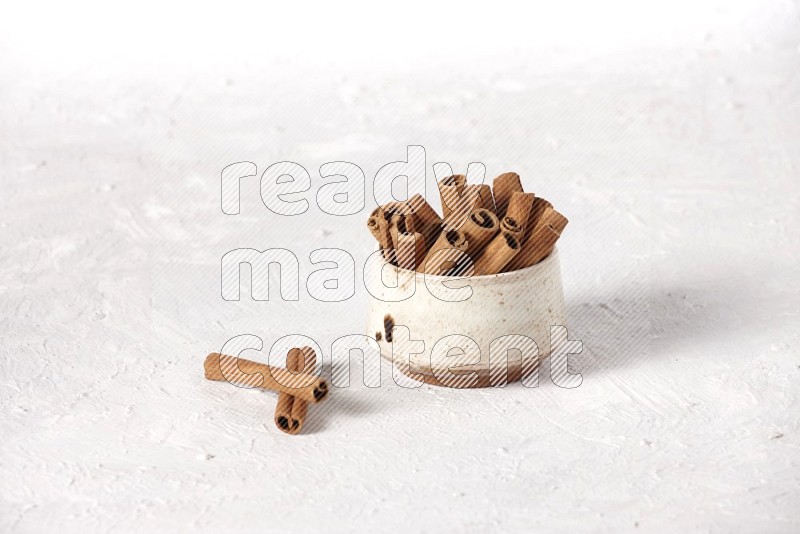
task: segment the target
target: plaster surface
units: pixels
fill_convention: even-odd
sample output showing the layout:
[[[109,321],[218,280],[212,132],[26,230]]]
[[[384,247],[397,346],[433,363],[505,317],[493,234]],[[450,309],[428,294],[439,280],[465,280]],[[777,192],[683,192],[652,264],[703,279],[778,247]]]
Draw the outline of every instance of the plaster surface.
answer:
[[[797,532],[800,528],[800,79],[796,4],[778,3],[765,16],[775,32],[747,32],[751,19],[712,25],[674,46],[636,47],[594,54],[590,46],[391,67],[343,69],[334,64],[311,67],[288,58],[202,68],[195,63],[123,62],[111,57],[86,66],[47,70],[12,54],[0,58],[0,181],[0,530],[17,532],[194,531],[504,531]],[[575,390],[556,387],[543,372],[538,388],[452,390],[394,382],[390,366],[382,362],[379,389],[364,386],[362,359],[353,356],[349,388],[335,388],[326,404],[312,408],[303,436],[284,436],[272,426],[276,395],[203,380],[202,359],[237,334],[252,334],[263,339],[262,362],[274,341],[288,334],[307,334],[320,344],[328,375],[332,341],[365,330],[366,299],[360,270],[373,246],[364,223],[374,202],[367,186],[367,207],[356,216],[334,217],[315,207],[320,165],[335,160],[356,162],[370,179],[383,164],[403,158],[410,143],[426,147],[430,198],[434,198],[432,163],[445,161],[462,171],[471,160],[485,163],[489,177],[511,169],[521,173],[525,187],[550,200],[571,220],[559,244],[570,336],[583,341],[583,352],[571,361],[584,380]],[[308,254],[323,245],[351,251],[356,265],[356,295],[344,303],[319,303],[301,286],[298,302],[279,299],[259,303],[246,296],[233,303],[220,297],[220,257],[233,248],[290,248],[300,259],[301,281],[314,270]],[[244,159],[256,163],[260,173],[277,160],[302,163],[312,175],[309,212],[290,219],[271,214],[260,201],[257,178],[242,180],[240,215],[228,216],[220,211],[220,170]]]

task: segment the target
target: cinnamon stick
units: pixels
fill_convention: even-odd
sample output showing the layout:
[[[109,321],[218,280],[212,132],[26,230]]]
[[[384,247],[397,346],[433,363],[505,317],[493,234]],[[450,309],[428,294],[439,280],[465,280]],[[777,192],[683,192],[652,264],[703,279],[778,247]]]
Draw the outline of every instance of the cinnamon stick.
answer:
[[[480,208],[472,211],[466,222],[462,225],[461,229],[467,241],[467,252],[474,262],[484,248],[500,230],[500,224],[495,214],[491,211],[485,208]]]
[[[471,211],[482,208],[490,211],[496,214],[496,209],[494,200],[492,196],[491,187],[487,184],[473,184],[465,186],[465,194],[468,198],[468,202],[473,196],[475,197],[471,205]]]
[[[533,265],[547,257],[551,253],[556,242],[568,223],[568,219],[551,207],[545,205],[542,214],[538,219],[532,233],[522,245],[522,250],[506,267],[505,271],[510,271],[525,268]]]
[[[413,232],[413,221],[405,215],[395,212],[389,216],[389,232],[395,259],[397,259],[398,238],[400,234],[406,233],[410,231]]]
[[[480,275],[493,274],[501,272],[505,266],[509,263],[520,250],[520,243],[515,235],[506,231],[502,231],[491,240],[482,253],[474,263],[474,275]]]
[[[517,173],[511,172],[504,173],[496,177],[493,182],[493,191],[496,208],[496,213],[501,220],[506,214],[511,197],[514,192],[524,192],[523,188],[521,184],[520,177]]]
[[[392,215],[397,214],[404,216],[406,224],[409,230],[418,231],[423,227],[423,221],[420,215],[408,201],[401,202],[393,202],[387,205]]]
[[[292,418],[292,410],[295,400],[293,396],[288,393],[280,392],[278,397],[278,401],[275,408],[274,419],[276,425],[281,431],[289,433],[291,431],[293,423]]]
[[[553,208],[552,204],[548,201],[537,196],[533,201],[524,232],[523,245],[526,242],[541,218],[544,212],[548,208]]]
[[[210,353],[204,361],[205,378],[210,380],[226,381],[226,374],[233,383],[275,391],[288,393],[297,398],[313,403],[317,403],[323,400],[328,394],[328,386],[325,380],[305,373],[295,375],[284,369],[228,355],[221,355],[217,353]]]
[[[515,218],[507,216],[502,218],[500,225],[501,230],[513,234],[520,241],[522,237],[522,228]]]
[[[291,372],[313,374],[316,366],[316,354],[312,348],[307,346],[300,348],[294,348],[290,350],[287,356],[287,369]],[[301,431],[308,411],[308,402],[302,399],[295,398],[293,404],[291,412],[292,426],[290,434],[296,434]]]
[[[415,231],[422,233],[425,239],[425,243],[429,245],[436,241],[441,230],[442,219],[421,194],[414,194],[407,202],[412,211],[420,222],[420,228],[415,227]]]
[[[376,240],[384,254],[384,258],[388,261],[392,261],[391,254],[391,237],[389,231],[389,225],[386,219],[385,213],[381,207],[377,207],[371,214],[368,220],[367,225],[370,232]]]
[[[527,241],[523,244],[522,249],[505,268],[505,272],[517,270],[532,266],[544,259],[550,254],[560,236],[559,232],[551,224],[545,224],[537,227]]]
[[[421,266],[426,254],[425,238],[422,234],[418,232],[412,233],[400,233],[397,237],[397,243],[395,252],[397,257],[397,265],[403,269],[414,270]]]
[[[560,234],[562,233],[569,221],[566,217],[551,207],[546,207],[541,216],[537,222],[535,230],[544,225],[551,225]]]
[[[478,185],[466,185],[462,186],[458,183],[451,186],[445,185],[443,192],[443,203],[447,201],[443,223],[444,228],[460,228],[463,224],[469,215],[477,206],[485,204],[492,207],[493,203],[490,195],[486,199],[486,191]],[[453,179],[463,175],[456,175]]]
[[[525,232],[533,203],[535,199],[534,193],[514,192],[511,196],[505,216],[514,219],[518,224],[522,231]]]
[[[466,184],[466,176],[462,175],[451,175],[440,180],[438,184],[441,199],[444,218],[448,217],[452,211],[460,205],[460,199]]]
[[[430,205],[421,194],[414,194],[407,202],[410,208],[419,218],[425,226],[436,225],[440,224],[442,220],[434,209]]]
[[[463,232],[455,229],[446,229],[441,234],[437,240],[430,248],[423,261],[423,267],[422,272],[429,274],[440,275],[445,275],[457,269],[459,261],[463,258],[463,254],[467,249],[467,241]]]

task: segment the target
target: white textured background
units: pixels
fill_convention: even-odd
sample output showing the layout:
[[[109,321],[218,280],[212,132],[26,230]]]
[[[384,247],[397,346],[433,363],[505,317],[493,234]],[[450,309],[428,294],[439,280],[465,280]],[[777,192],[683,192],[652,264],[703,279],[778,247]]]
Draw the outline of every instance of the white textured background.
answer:
[[[518,11],[502,2],[486,3],[479,12],[424,3],[268,8],[225,3],[215,9],[196,6],[75,4],[6,6],[0,25],[0,529],[15,532],[424,530],[437,532],[602,531],[797,532],[800,528],[800,13],[797,1],[569,3]],[[365,299],[358,272],[356,297],[340,305],[316,303],[301,286],[299,302],[224,302],[219,296],[220,257],[232,248],[290,247],[300,258],[303,278],[312,270],[307,253],[323,245],[351,250],[360,268],[371,245],[364,223],[371,204],[358,216],[334,218],[315,209],[292,219],[278,218],[260,204],[257,180],[243,181],[241,215],[225,216],[219,210],[219,171],[230,163],[250,159],[262,171],[274,161],[295,160],[310,170],[316,192],[321,163],[352,160],[371,178],[382,164],[403,158],[408,144],[426,146],[429,166],[441,160],[463,170],[469,161],[484,161],[490,175],[516,169],[529,189],[551,200],[571,221],[560,244],[571,337],[584,341],[584,352],[573,360],[584,380],[577,390],[559,389],[543,376],[540,388],[460,391],[397,386],[384,366],[381,389],[361,385],[361,362],[353,362],[352,387],[334,391],[327,405],[312,408],[306,434],[288,438],[272,426],[275,395],[202,380],[202,357],[239,333],[257,334],[268,347],[283,334],[306,333],[322,345],[326,361],[334,338],[363,331]]]

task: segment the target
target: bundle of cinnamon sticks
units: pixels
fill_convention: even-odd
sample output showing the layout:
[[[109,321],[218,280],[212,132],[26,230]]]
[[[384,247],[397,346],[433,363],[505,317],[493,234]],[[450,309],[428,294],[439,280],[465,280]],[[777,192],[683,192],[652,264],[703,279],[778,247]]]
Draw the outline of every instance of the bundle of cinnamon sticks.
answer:
[[[286,370],[233,356],[211,353],[205,358],[204,367],[206,380],[227,381],[243,387],[257,387],[274,391],[279,394],[273,421],[280,430],[289,434],[296,434],[300,432],[306,419],[309,403],[318,403],[327,397],[328,389],[327,382],[315,376],[316,360],[315,351],[309,347],[289,349],[286,360]]]
[[[404,202],[393,202],[377,207],[371,214],[366,225],[379,244],[387,261],[404,269],[444,276],[484,275],[513,271],[531,266],[546,259],[569,221],[546,200],[524,191],[518,173],[509,172],[496,176],[491,187],[485,184],[468,184],[464,175],[450,175],[438,183],[443,209],[443,217],[439,215],[420,194],[416,194]]]

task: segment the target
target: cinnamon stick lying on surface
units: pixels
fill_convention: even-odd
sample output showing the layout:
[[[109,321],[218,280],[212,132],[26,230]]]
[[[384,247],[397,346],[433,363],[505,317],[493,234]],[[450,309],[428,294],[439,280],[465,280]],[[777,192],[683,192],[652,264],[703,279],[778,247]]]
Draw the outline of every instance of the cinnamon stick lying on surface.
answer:
[[[325,380],[305,373],[295,375],[284,369],[228,355],[221,355],[217,353],[210,353],[204,361],[205,379],[223,381],[229,380],[233,383],[253,387],[257,387],[274,391],[288,393],[295,397],[313,403],[317,403],[323,400],[328,395],[328,386]]]
[[[509,263],[520,250],[520,244],[515,234],[503,231],[494,237],[486,247],[483,252],[474,263],[474,275],[480,275],[493,274],[501,272],[505,266]]]
[[[504,173],[496,177],[493,182],[493,191],[496,208],[496,213],[501,220],[506,214],[511,197],[514,192],[524,192],[523,188],[521,184],[520,177],[517,173],[511,172]]]
[[[278,398],[274,414],[274,420],[277,427],[284,432],[290,433],[293,425],[292,414],[292,410],[295,400],[293,396],[288,393],[280,392]],[[288,367],[288,355],[287,357],[287,369]]]
[[[316,355],[313,349],[307,346],[300,348],[294,348],[290,350],[287,356],[287,369],[291,372],[313,374],[316,366]],[[293,404],[291,412],[292,426],[289,434],[296,434],[301,431],[308,411],[308,402],[302,399],[295,398]]]

